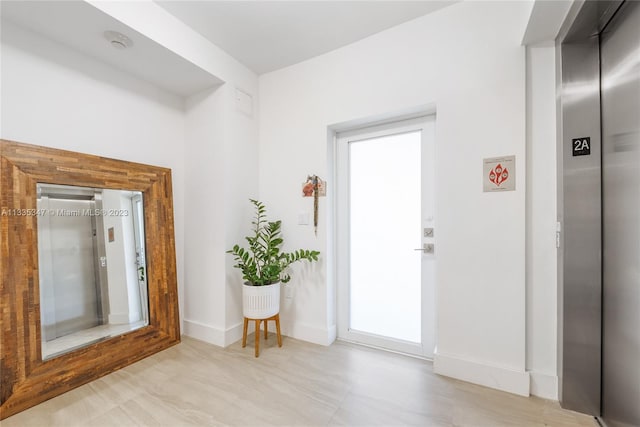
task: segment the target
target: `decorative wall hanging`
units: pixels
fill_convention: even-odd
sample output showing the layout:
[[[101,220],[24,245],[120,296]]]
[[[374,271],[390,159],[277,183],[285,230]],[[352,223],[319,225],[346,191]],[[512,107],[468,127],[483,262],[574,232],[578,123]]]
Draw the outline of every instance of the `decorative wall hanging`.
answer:
[[[326,182],[322,180],[316,175],[309,175],[306,180],[302,187],[303,197],[314,197],[314,232],[317,237],[318,213],[318,198],[326,196]]]

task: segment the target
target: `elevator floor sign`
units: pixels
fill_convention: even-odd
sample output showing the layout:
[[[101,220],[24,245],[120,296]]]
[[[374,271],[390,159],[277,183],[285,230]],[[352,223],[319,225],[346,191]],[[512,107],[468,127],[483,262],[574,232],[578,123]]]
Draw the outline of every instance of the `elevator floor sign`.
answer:
[[[503,156],[505,157],[487,158],[483,159],[483,192],[509,191],[515,191],[515,156]]]

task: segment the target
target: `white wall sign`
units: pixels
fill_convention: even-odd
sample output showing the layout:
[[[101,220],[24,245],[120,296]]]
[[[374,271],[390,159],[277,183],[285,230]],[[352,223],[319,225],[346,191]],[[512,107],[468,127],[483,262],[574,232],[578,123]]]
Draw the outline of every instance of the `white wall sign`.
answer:
[[[512,156],[508,156],[492,158],[485,158],[483,161],[483,192],[509,191],[515,191],[515,157],[513,154]]]

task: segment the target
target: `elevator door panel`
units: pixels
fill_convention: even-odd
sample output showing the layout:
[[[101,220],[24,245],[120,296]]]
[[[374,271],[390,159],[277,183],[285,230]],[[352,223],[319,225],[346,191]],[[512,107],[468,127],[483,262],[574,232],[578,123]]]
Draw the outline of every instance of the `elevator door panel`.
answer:
[[[601,96],[602,130],[603,230],[603,342],[602,415],[608,427],[640,426],[640,2],[627,1],[601,35]]]
[[[52,339],[95,326],[99,324],[96,285],[94,265],[94,247],[93,228],[91,217],[82,213],[96,208],[92,201],[84,200],[50,199],[49,204],[50,211],[57,213],[50,216],[50,239],[52,243],[50,254],[54,268],[49,272],[53,289],[55,312],[55,335],[47,338]]]

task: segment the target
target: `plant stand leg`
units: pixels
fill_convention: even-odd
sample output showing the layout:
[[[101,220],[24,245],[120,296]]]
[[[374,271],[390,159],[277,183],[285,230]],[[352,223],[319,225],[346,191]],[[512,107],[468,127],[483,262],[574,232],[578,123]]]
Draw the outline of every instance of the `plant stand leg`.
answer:
[[[267,328],[268,323],[268,319],[265,319],[264,322],[264,336],[265,340],[267,340],[268,330],[268,326]]]
[[[274,316],[275,318],[277,334],[278,347],[282,347],[282,339],[281,335],[280,324],[279,313]]]
[[[247,335],[248,327],[248,323],[249,319],[245,317],[244,318],[243,333],[242,344],[242,348],[244,348],[246,347]]]
[[[259,350],[260,330],[260,324],[261,320],[255,320],[255,330],[256,328],[255,335],[255,357],[257,358],[259,355]]]

